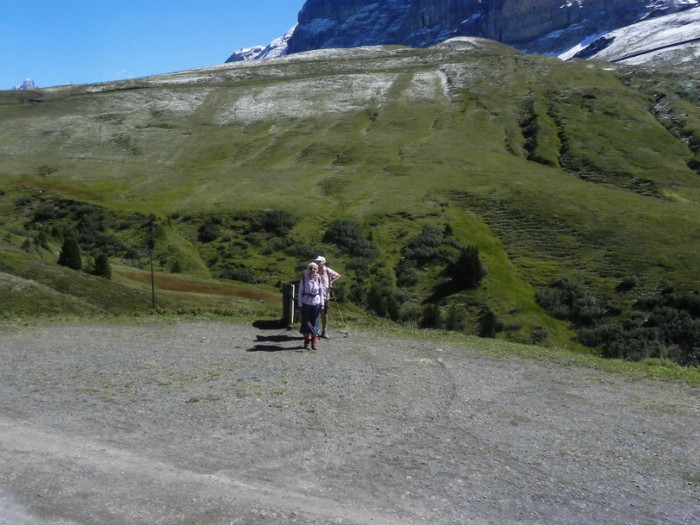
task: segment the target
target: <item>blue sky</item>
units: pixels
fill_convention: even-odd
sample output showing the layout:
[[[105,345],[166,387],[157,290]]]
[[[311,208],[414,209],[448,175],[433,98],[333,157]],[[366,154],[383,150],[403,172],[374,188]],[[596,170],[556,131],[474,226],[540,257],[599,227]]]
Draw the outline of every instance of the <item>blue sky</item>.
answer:
[[[260,44],[267,44],[283,34],[295,24],[304,0],[35,0],[24,2],[14,1],[4,2],[0,14],[0,89],[9,89],[30,77],[41,87],[119,80],[177,71],[223,63],[235,50]]]

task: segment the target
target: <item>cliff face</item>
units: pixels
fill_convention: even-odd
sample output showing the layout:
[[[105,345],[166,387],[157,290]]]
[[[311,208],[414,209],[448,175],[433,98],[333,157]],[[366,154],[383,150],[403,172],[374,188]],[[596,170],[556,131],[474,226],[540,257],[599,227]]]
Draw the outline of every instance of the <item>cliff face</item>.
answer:
[[[325,48],[351,47],[381,43],[390,43],[398,39],[402,23],[407,17],[410,2],[395,0],[376,2],[364,0],[307,0],[298,16],[298,25],[288,44],[289,53]]]
[[[299,15],[299,25],[289,41],[289,53],[322,48],[385,44],[397,44],[413,46],[425,46],[456,36],[481,36],[535,52],[548,52],[550,47],[562,49],[577,42],[583,36],[610,30],[637,21],[647,10],[648,1],[643,0],[388,0],[307,0]],[[555,36],[550,34],[556,31],[563,31]]]
[[[502,0],[489,3],[491,8],[487,11],[480,29],[485,37],[500,41],[514,46],[543,51],[549,43],[541,41],[542,37],[556,31],[567,29],[563,35],[552,36],[550,45],[566,46],[574,43],[582,37],[633,23],[644,14],[647,2],[638,0],[582,0],[574,1],[552,0]]]

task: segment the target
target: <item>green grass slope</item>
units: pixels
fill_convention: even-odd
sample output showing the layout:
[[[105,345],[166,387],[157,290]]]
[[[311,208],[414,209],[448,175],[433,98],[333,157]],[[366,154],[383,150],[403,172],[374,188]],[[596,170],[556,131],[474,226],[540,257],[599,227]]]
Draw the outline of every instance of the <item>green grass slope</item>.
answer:
[[[613,315],[624,315],[638,298],[667,286],[695,291],[700,270],[700,115],[698,78],[666,72],[528,56],[492,42],[464,38],[427,49],[377,48],[315,52],[251,64],[239,63],[129,81],[24,92],[0,92],[0,207],[7,246],[17,246],[43,231],[55,246],[66,233],[55,214],[35,212],[52,199],[85,203],[114,217],[110,231],[127,246],[143,246],[143,223],[150,214],[158,224],[156,265],[159,271],[177,271],[198,279],[227,277],[273,287],[295,276],[308,257],[321,250],[346,277],[342,295],[364,308],[375,307],[363,286],[386,284],[397,294],[402,322],[415,321],[426,302],[466,312],[465,331],[476,334],[482,312],[492,312],[503,324],[498,336],[521,342],[535,341],[571,346],[572,327],[546,313],[534,297],[551,282],[564,276],[585,287]],[[488,272],[477,288],[435,295],[444,263],[422,263],[410,285],[401,285],[396,268],[406,254],[406,245],[427,226],[446,227],[461,246],[475,245]],[[323,238],[325,229],[340,218],[356,221],[379,251],[378,259],[367,262]],[[261,210],[289,213],[295,220],[284,232],[254,225]],[[127,266],[144,267],[144,254],[135,249],[117,255]],[[621,280],[635,281],[634,297],[617,288]],[[201,229],[208,224],[216,234],[203,241]]]

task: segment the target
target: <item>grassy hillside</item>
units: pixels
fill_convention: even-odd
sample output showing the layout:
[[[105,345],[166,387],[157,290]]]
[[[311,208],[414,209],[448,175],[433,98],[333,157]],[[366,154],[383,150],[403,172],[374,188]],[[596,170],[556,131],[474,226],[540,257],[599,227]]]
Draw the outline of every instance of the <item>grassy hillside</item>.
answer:
[[[145,245],[154,240],[156,270],[195,282],[240,280],[275,294],[279,283],[295,277],[311,256],[322,252],[346,277],[338,299],[408,325],[436,326],[544,345],[577,346],[573,332],[625,324],[639,308],[640,298],[658,298],[647,310],[662,306],[690,314],[689,331],[700,330],[697,311],[677,306],[697,295],[700,264],[700,115],[698,78],[666,72],[526,56],[497,43],[460,39],[429,49],[379,48],[315,52],[251,64],[239,63],[129,81],[22,92],[0,92],[0,206],[2,234],[0,259],[13,259],[22,245],[25,256],[51,265],[65,236],[79,233],[84,254],[108,253],[114,265],[144,269],[147,264]],[[486,274],[476,285],[459,286],[457,256],[468,246],[475,247]],[[669,356],[678,342],[656,333],[658,349],[641,356]],[[570,302],[562,312],[561,278],[588,312]],[[77,291],[65,303],[67,311],[77,310],[83,294]],[[19,274],[5,261],[3,289]],[[124,298],[123,310],[139,309]],[[692,363],[692,343],[685,360]]]

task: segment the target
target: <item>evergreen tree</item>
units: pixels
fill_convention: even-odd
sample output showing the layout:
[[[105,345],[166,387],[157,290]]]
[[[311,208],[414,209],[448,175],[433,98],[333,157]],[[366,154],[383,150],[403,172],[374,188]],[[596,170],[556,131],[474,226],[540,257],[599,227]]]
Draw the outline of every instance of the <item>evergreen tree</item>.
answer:
[[[97,276],[103,277],[107,279],[111,279],[112,273],[108,255],[101,253],[95,257],[94,261],[94,265],[93,274]]]
[[[461,249],[458,258],[446,267],[445,274],[450,277],[459,288],[470,289],[476,288],[487,273],[486,269],[480,260],[478,247],[475,244]]]
[[[64,242],[58,260],[58,264],[75,270],[80,270],[82,266],[82,260],[79,246],[76,240],[71,237],[67,237]]]
[[[478,336],[485,338],[494,338],[496,334],[502,331],[504,327],[502,321],[491,311],[487,307],[480,313],[478,321],[479,329]]]
[[[424,307],[420,326],[421,328],[434,329],[439,329],[443,328],[444,320],[440,306],[436,304],[429,304]]]

